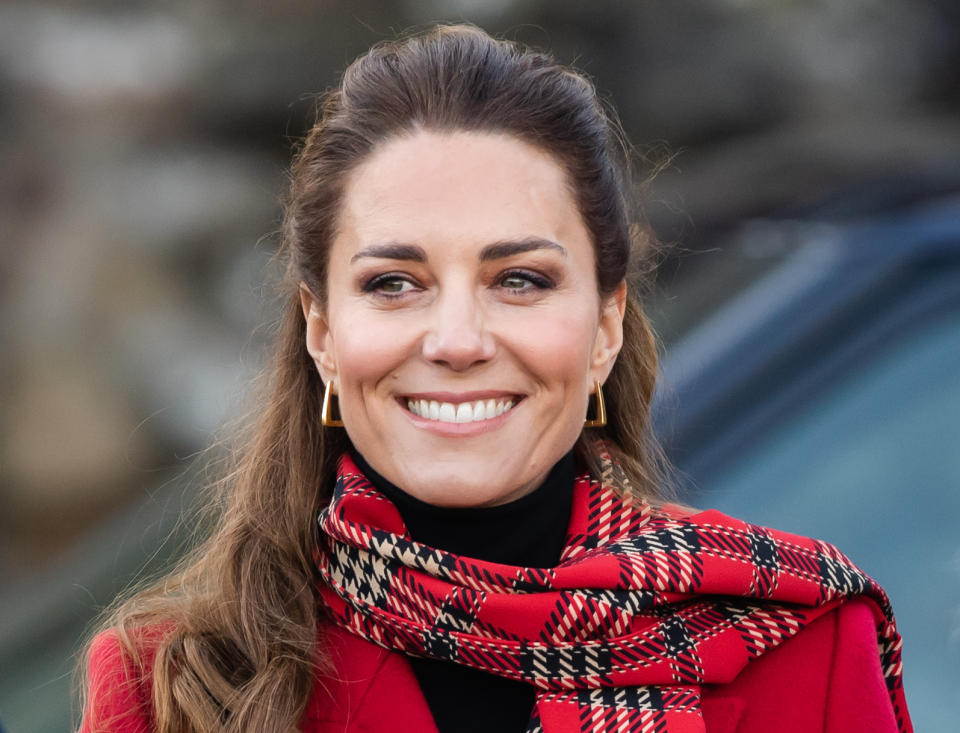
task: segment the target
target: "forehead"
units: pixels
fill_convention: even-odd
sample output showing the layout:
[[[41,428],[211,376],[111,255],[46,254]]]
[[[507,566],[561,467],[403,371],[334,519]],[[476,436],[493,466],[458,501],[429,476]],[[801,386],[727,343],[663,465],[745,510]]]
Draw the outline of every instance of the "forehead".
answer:
[[[333,246],[345,254],[373,243],[400,242],[427,246],[452,244],[481,246],[497,241],[537,237],[562,243],[566,249],[586,247],[586,254],[592,258],[590,240],[571,191],[565,170],[550,153],[511,136],[476,132],[435,132],[423,130],[382,143],[348,178],[340,216],[339,234]]]

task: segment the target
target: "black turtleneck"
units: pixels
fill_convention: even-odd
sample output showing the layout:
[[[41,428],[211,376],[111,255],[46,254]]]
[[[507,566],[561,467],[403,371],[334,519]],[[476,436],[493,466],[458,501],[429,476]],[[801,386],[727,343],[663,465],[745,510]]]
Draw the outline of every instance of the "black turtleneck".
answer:
[[[552,469],[542,485],[529,494],[509,503],[490,507],[462,508],[439,507],[416,499],[382,477],[358,453],[352,452],[356,464],[373,485],[396,506],[412,539],[428,546],[485,561],[525,567],[554,567],[562,551],[570,516],[575,469],[573,452],[566,454]],[[535,702],[536,691],[533,686],[446,661],[411,657],[410,663],[440,732],[464,733],[498,731],[519,733],[525,730]]]

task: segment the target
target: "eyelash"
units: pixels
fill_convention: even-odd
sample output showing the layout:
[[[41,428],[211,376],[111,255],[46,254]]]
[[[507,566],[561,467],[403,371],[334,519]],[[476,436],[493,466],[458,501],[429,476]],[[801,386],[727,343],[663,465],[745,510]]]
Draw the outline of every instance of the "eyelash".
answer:
[[[507,270],[498,277],[497,282],[500,283],[510,278],[516,278],[528,281],[533,285],[533,290],[544,290],[553,289],[554,285],[552,280],[540,274],[521,269]],[[528,289],[526,288],[505,288],[511,292],[520,293]]]
[[[555,285],[552,280],[542,275],[521,269],[512,269],[502,273],[497,277],[496,282],[501,283],[507,279],[514,278],[525,280],[532,284],[533,288],[504,288],[510,292],[516,294],[521,294],[528,290],[534,291],[554,289]],[[391,300],[403,297],[406,291],[395,293],[388,293],[378,289],[388,282],[399,281],[415,285],[413,281],[406,276],[393,273],[385,273],[371,278],[362,287],[363,292],[373,294],[380,298]]]
[[[367,281],[363,286],[363,292],[370,293],[382,298],[391,299],[395,299],[403,296],[404,292],[396,293],[388,293],[377,289],[387,283],[393,281],[409,282],[412,286],[413,282],[410,279],[401,275],[393,273],[385,273],[380,275],[375,276]]]

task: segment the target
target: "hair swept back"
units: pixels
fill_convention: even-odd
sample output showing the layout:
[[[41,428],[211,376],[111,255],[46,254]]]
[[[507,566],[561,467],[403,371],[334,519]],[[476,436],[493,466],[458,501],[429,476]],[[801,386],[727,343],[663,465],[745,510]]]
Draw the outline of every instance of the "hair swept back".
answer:
[[[119,604],[103,624],[119,637],[135,673],[151,676],[155,728],[162,733],[237,731],[270,733],[295,729],[309,697],[318,667],[327,663],[317,640],[318,608],[312,552],[318,541],[316,515],[329,499],[337,459],[347,446],[344,430],[325,430],[319,423],[323,385],[305,347],[305,326],[297,288],[302,281],[322,302],[326,294],[327,254],[337,228],[337,216],[347,174],[384,141],[419,129],[484,131],[512,135],[552,153],[567,171],[577,204],[593,239],[599,296],[610,295],[628,275],[638,217],[630,206],[629,150],[615,117],[603,107],[591,82],[582,74],[558,63],[549,55],[491,37],[473,25],[438,26],[420,34],[373,47],[345,70],[340,86],[322,99],[315,123],[295,157],[285,209],[281,254],[286,264],[286,303],[261,405],[236,452],[233,466],[217,484],[219,513],[214,532],[165,579]],[[609,424],[580,438],[577,450],[597,472],[594,438],[602,438],[623,469],[634,493],[654,502],[663,500],[664,463],[651,431],[649,413],[657,368],[656,340],[636,298],[628,292],[622,350],[604,388]],[[89,689],[88,704],[99,692]]]

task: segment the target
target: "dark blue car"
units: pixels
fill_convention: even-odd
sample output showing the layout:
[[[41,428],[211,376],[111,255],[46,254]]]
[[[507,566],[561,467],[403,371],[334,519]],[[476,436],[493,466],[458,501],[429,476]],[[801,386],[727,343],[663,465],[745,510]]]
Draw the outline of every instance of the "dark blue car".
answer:
[[[960,716],[960,315],[960,197],[947,197],[926,205],[856,223],[769,222],[745,228],[739,244],[749,249],[749,239],[788,239],[792,244],[769,270],[687,332],[667,350],[656,413],[661,436],[694,505],[712,506],[750,521],[828,540],[838,545],[889,592],[904,641],[905,690],[917,730],[953,731]]]

